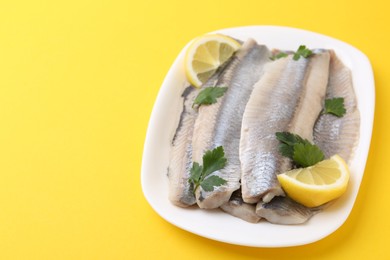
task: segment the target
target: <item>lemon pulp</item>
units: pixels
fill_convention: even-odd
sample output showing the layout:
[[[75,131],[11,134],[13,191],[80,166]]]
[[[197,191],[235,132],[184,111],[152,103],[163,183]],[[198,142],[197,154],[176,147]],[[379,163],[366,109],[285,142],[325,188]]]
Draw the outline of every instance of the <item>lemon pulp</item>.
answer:
[[[278,175],[277,177],[284,191],[294,200],[308,207],[316,207],[339,197],[344,193],[347,187],[350,173],[348,167],[345,162],[340,156],[334,155],[328,160],[322,161],[311,167],[296,169]]]
[[[240,43],[233,39],[227,36],[218,34],[212,34],[206,35],[197,38],[191,43],[186,52],[185,59],[185,72],[188,80],[194,87],[199,87],[211,77],[221,65],[227,61],[240,47]]]

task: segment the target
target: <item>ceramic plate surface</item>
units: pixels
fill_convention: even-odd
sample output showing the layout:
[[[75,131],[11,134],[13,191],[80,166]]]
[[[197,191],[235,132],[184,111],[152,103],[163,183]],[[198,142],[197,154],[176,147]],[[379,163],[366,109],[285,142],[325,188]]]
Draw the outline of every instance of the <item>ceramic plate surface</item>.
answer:
[[[187,84],[183,68],[184,54],[188,44],[177,57],[169,71],[162,85],[153,109],[148,128],[144,148],[141,177],[142,189],[147,200],[155,211],[167,221],[180,228],[207,238],[232,244],[256,247],[281,247],[301,245],[317,241],[327,236],[339,228],[348,217],[353,207],[363,175],[368,154],[372,131],[375,102],[375,91],[372,68],[368,59],[363,53],[346,43],[320,34],[293,28],[272,26],[251,26],[226,29],[217,31],[244,41],[249,38],[254,38],[258,43],[267,45],[269,49],[276,48],[287,50],[296,50],[299,45],[304,44],[311,49],[318,48],[333,49],[346,66],[350,68],[361,117],[360,132],[360,139],[353,158],[350,163],[351,179],[346,193],[327,209],[311,218],[307,223],[300,225],[277,225],[262,221],[256,224],[252,224],[231,216],[218,210],[202,210],[195,208],[186,209],[174,206],[168,201],[168,185],[167,172],[170,143],[178,123],[179,113],[182,103],[180,95]]]

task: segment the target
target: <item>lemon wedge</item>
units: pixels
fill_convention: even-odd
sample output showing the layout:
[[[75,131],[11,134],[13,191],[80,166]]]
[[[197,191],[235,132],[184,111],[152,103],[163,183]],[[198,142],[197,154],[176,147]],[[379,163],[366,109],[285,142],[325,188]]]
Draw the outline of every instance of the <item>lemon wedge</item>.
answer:
[[[239,42],[227,36],[218,34],[209,34],[197,38],[191,43],[186,52],[185,59],[185,72],[188,80],[194,87],[199,87],[211,77],[219,67],[231,57],[241,46]]]
[[[339,197],[344,193],[347,187],[350,175],[348,167],[344,160],[339,155],[333,155],[330,159],[322,161],[313,166],[305,168],[295,169],[278,175],[277,177],[284,191],[294,200],[308,207],[316,207]]]

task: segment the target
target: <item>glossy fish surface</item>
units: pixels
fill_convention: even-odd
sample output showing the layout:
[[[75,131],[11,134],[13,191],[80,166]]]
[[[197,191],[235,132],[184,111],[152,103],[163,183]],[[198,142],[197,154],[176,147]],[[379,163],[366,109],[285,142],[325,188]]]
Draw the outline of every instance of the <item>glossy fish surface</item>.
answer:
[[[323,51],[313,55],[306,59],[293,60],[292,55],[275,61],[266,65],[264,74],[256,84],[248,102],[243,116],[240,146],[240,157],[242,174],[241,179],[243,200],[248,203],[256,203],[261,200],[268,202],[275,196],[285,195],[277,180],[276,175],[291,169],[292,163],[290,159],[282,156],[278,150],[279,142],[275,136],[275,132],[291,132],[309,140],[313,140],[313,127],[322,109],[322,105],[328,80],[329,58],[329,52]]]
[[[206,151],[211,150],[219,146],[223,146],[227,160],[226,166],[222,169],[212,173],[228,181],[225,185],[217,187],[211,192],[206,192],[200,186],[196,193],[197,204],[202,208],[216,208],[227,202],[234,191],[240,188],[240,181],[241,173],[239,157],[239,148],[242,116],[244,112],[244,109],[254,85],[259,79],[263,73],[264,64],[269,62],[270,53],[267,47],[257,44],[254,40],[248,39],[242,46],[233,57],[231,61],[221,73],[215,86],[223,87],[227,87],[227,90],[223,96],[218,99],[217,103],[199,107],[199,114],[195,122],[192,146],[193,148],[193,161],[201,163],[202,157]]]
[[[244,202],[241,195],[241,190],[236,190],[232,195],[228,202],[227,202],[220,207],[221,209],[231,215],[251,223],[256,223],[260,221],[261,217],[258,216],[255,211],[256,211],[256,205],[254,204],[249,204]]]
[[[191,107],[193,101],[197,94],[197,90],[190,86],[184,90],[182,95],[183,101],[183,109],[180,116],[180,120],[172,142],[170,158],[170,162],[168,170],[169,184],[169,200],[174,204],[178,206],[185,207],[195,204],[196,201],[193,192],[193,188],[188,181],[192,162],[192,139],[193,127],[197,114]]]
[[[357,106],[357,102],[353,87],[352,79],[350,70],[339,60],[333,50],[331,53],[329,79],[326,96],[327,99],[340,97],[344,98],[344,105],[347,113],[342,117],[337,117],[330,114],[322,114],[317,121],[314,128],[314,142],[324,151],[326,158],[328,158],[335,154],[339,155],[347,162],[351,159],[354,149],[357,144],[359,138],[360,116]]]
[[[182,110],[180,114],[180,119],[172,141],[170,153],[170,160],[168,169],[169,187],[169,200],[174,204],[181,207],[187,207],[196,203],[193,187],[193,185],[189,183],[190,172],[192,165],[192,142],[194,126],[198,113],[193,107],[194,100],[201,90],[188,85],[184,90],[181,96],[183,101]],[[219,73],[218,72],[206,82],[203,87],[213,86],[217,80]]]
[[[256,214],[260,217],[264,218],[269,222],[275,224],[284,224],[288,225],[297,224],[301,224],[305,222],[309,219],[315,214],[321,210],[318,208],[309,208],[302,205],[298,203],[287,197],[282,197],[278,196],[273,198],[270,202],[266,203],[263,202],[259,202],[256,207]]]

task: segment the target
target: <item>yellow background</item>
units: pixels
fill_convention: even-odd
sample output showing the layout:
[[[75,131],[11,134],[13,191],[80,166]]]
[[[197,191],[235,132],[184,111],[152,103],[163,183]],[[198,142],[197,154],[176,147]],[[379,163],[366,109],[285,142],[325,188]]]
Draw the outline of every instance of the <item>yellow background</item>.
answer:
[[[208,0],[188,1],[173,0],[159,1],[87,1],[83,0],[57,1],[0,1],[0,259],[353,259],[390,259],[390,202],[390,173],[388,168],[390,140],[389,127],[390,92],[388,84],[390,80],[390,7],[383,1],[340,0],[336,1],[212,1]],[[183,46],[194,37],[213,30],[244,25],[283,25],[310,30],[337,38],[355,46],[368,56],[374,69],[377,95],[373,138],[364,178],[356,204],[349,218],[341,228],[327,238],[309,245],[282,249],[249,248],[219,243],[185,232],[166,222],[153,211],[143,196],[140,184],[140,175],[143,146],[149,117],[160,86],[170,66]]]

